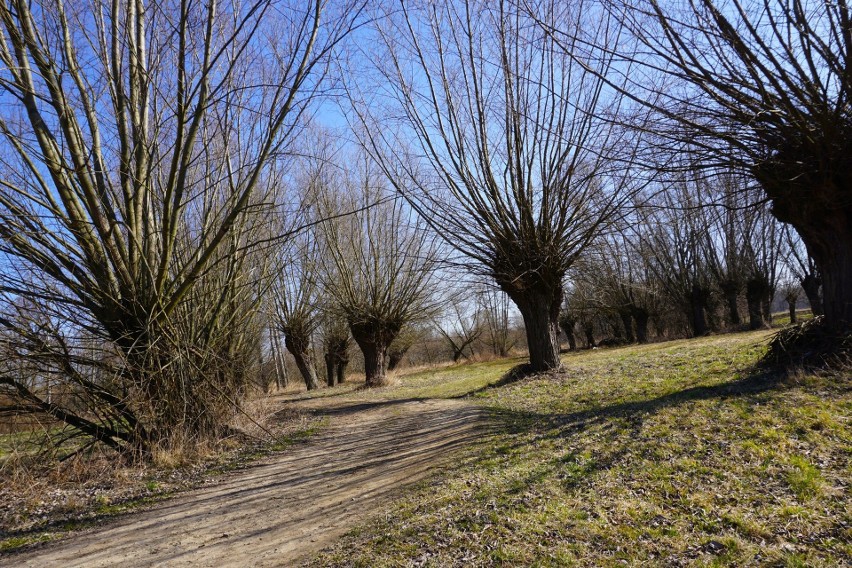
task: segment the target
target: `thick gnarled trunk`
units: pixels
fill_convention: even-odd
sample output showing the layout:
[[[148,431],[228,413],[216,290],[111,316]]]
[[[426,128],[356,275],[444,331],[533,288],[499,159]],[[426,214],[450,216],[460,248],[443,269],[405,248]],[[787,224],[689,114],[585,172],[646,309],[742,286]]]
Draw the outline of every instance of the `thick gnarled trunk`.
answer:
[[[362,352],[364,359],[366,382],[366,386],[371,387],[387,386],[388,382],[387,372],[388,352],[390,345],[399,333],[401,325],[379,321],[368,321],[366,322],[350,322],[350,328],[352,336]]]
[[[740,287],[737,282],[725,281],[720,285],[725,301],[728,314],[728,318],[730,325],[735,327],[741,325],[742,321],[739,312],[738,299]]]
[[[746,297],[748,308],[750,329],[754,330],[763,328],[767,326],[764,306],[766,297],[769,290],[769,284],[761,277],[755,277],[748,280],[746,287]]]
[[[804,276],[801,281],[801,286],[804,291],[810,305],[812,314],[816,316],[823,314],[823,310],[821,294],[821,280],[817,275],[809,273]]]
[[[331,340],[326,346],[326,352],[324,356],[326,367],[326,380],[329,387],[344,383],[346,368],[349,361],[348,353],[349,341],[348,337]]]
[[[637,307],[633,312],[633,317],[636,323],[636,334],[637,342],[641,344],[647,343],[649,339],[648,331],[649,315],[647,311]]]
[[[315,369],[309,353],[309,340],[295,335],[287,334],[285,330],[285,346],[292,355],[301,374],[308,390],[316,390],[319,386]]]
[[[633,328],[633,317],[631,313],[627,311],[623,311],[619,313],[623,325],[624,326],[625,338],[628,343],[634,343],[635,339]]]
[[[852,329],[852,236],[847,236],[847,238],[838,240],[832,250],[832,254],[816,260],[822,277],[822,305],[825,321],[828,327],[835,332],[849,333]]]
[[[787,180],[781,182],[761,171],[759,177],[773,203],[773,213],[779,220],[791,224],[799,234],[815,264],[822,282],[822,309],[826,328],[836,333],[849,333],[852,329],[852,205],[849,200],[852,184],[847,167],[837,168],[822,179],[809,175],[801,176],[801,163],[807,163],[808,154],[799,151],[792,163],[796,163],[795,175],[787,175]],[[819,311],[816,291],[819,283],[806,277],[802,284],[815,312]],[[842,158],[847,161],[848,152]]]
[[[508,294],[518,307],[524,321],[530,361],[530,370],[535,373],[559,369],[561,365],[559,342],[559,314],[562,297],[562,291],[561,286],[552,290],[536,289],[513,290]]]
[[[577,345],[575,331],[576,319],[568,314],[564,314],[560,317],[559,324],[563,332],[566,336],[569,344],[569,348],[572,352],[577,350]]]

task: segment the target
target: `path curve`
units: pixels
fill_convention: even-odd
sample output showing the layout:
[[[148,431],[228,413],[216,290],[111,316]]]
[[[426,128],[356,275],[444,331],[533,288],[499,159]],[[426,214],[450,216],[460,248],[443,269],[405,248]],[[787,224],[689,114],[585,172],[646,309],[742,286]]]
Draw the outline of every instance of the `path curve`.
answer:
[[[330,425],[304,443],[297,444],[285,452],[224,479],[213,486],[194,490],[145,511],[30,552],[0,558],[0,564],[31,567],[182,566],[290,566],[330,543],[391,500],[401,488],[426,476],[431,470],[447,463],[458,451],[488,431],[485,410],[460,400],[406,400],[402,401],[352,401],[336,406],[323,405],[314,412],[330,415]]]

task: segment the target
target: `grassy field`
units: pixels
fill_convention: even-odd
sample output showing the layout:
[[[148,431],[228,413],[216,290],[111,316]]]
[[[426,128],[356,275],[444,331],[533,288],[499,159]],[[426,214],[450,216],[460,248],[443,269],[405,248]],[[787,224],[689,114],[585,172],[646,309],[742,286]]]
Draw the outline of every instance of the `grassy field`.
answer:
[[[464,461],[413,491],[390,510],[354,531],[336,547],[311,562],[317,566],[621,566],[625,565],[702,566],[848,566],[852,557],[852,503],[849,493],[852,468],[852,382],[847,374],[828,376],[798,376],[779,381],[751,369],[766,347],[769,332],[753,332],[565,355],[565,372],[492,387],[516,360],[461,366],[403,376],[400,385],[381,394],[400,398],[469,396],[492,409],[496,433],[483,439]]]

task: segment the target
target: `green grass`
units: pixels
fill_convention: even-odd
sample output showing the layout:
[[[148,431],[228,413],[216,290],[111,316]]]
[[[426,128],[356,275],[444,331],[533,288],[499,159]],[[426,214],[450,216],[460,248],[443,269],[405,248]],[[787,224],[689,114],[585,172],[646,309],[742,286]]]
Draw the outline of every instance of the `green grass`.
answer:
[[[49,533],[40,533],[23,536],[8,538],[0,541],[0,552],[4,552],[18,549],[22,547],[50,541],[56,537]]]
[[[786,310],[778,312],[773,312],[772,323],[773,327],[783,327],[790,324],[790,320],[789,311]],[[797,321],[800,323],[814,318],[810,308],[796,310],[797,316]]]
[[[565,355],[565,372],[522,380],[506,386],[481,389],[496,382],[514,361],[461,366],[403,377],[399,386],[383,394],[403,398],[473,394],[474,400],[490,408],[499,426],[497,433],[481,441],[458,466],[416,489],[311,563],[319,566],[607,566],[671,564],[697,566],[847,566],[852,555],[852,508],[848,494],[852,473],[852,388],[848,375],[802,376],[780,382],[755,374],[750,368],[765,350],[768,332],[755,332]]]

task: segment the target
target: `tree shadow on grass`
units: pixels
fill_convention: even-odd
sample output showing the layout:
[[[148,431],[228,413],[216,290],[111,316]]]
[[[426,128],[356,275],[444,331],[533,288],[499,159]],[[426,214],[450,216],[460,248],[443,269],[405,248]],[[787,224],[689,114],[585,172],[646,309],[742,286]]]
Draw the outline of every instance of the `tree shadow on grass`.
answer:
[[[490,390],[507,386],[514,383],[519,382],[524,379],[538,375],[532,369],[530,363],[521,363],[511,368],[496,381],[477,388],[465,393],[450,398],[461,399]]]
[[[548,478],[559,478],[565,490],[572,490],[589,482],[598,473],[615,466],[632,453],[643,440],[641,432],[645,421],[659,412],[693,402],[716,399],[721,400],[759,395],[766,392],[794,388],[794,383],[783,380],[780,375],[755,369],[743,378],[716,385],[691,387],[647,399],[621,402],[567,413],[547,413],[496,408],[489,409],[493,420],[503,432],[512,436],[512,441],[494,450],[497,454],[508,454],[516,451],[526,453],[524,448],[544,440],[569,439],[589,429],[596,429],[594,448],[583,448],[580,438],[577,445],[569,443],[566,447],[567,453],[540,460],[536,466],[525,475],[524,481],[507,490],[505,494],[520,493]],[[593,450],[592,455],[584,455],[586,449]],[[493,456],[483,456],[484,460],[491,459]]]
[[[743,378],[711,386],[699,386],[687,388],[648,399],[628,401],[594,407],[568,413],[547,413],[496,408],[489,408],[493,420],[502,426],[505,432],[511,434],[537,433],[537,437],[544,438],[567,437],[591,427],[617,422],[627,423],[628,432],[620,431],[623,437],[637,435],[646,419],[665,409],[696,401],[748,397],[774,390],[781,390],[794,387],[794,383],[785,380],[783,375],[755,368]],[[470,392],[472,394],[494,388],[499,382]],[[528,441],[519,439],[516,445],[523,445]],[[613,454],[611,462],[618,457]]]

